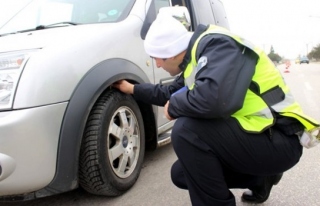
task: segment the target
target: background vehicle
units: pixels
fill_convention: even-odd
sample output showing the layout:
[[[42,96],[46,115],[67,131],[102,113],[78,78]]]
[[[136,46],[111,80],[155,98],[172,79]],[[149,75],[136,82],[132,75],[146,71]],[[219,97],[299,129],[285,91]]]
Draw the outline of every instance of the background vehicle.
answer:
[[[169,77],[165,71],[156,68],[153,61],[144,51],[143,40],[150,25],[155,18],[159,8],[177,5],[186,6],[190,13],[191,31],[200,22],[204,24],[210,23],[228,27],[228,23],[222,3],[218,0],[205,0],[201,1],[191,0],[98,0],[94,1],[78,0],[30,0],[18,13],[8,19],[5,25],[0,26],[0,200],[25,200],[48,196],[72,190],[80,186],[92,194],[112,196],[120,195],[131,187],[136,182],[141,170],[145,149],[153,150],[162,145],[170,143],[170,130],[175,122],[168,122],[162,113],[162,108],[135,101],[133,97],[112,89],[111,84],[123,78],[134,83],[143,82],[169,84],[175,77]]]
[[[295,60],[295,64],[300,64],[300,58],[298,58]]]
[[[300,64],[305,63],[309,64],[309,60],[308,57],[301,57],[300,60]]]

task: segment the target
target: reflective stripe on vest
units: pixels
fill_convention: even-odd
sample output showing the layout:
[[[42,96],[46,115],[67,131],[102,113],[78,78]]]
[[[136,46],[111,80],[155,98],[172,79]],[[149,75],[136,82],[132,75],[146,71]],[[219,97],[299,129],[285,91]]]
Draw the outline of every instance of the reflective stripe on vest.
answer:
[[[294,118],[301,122],[305,127],[307,131],[309,131],[319,126],[319,123],[313,119],[303,114],[302,110],[298,103],[294,99],[287,86],[286,86],[280,73],[269,58],[262,50],[246,40],[233,34],[229,31],[221,27],[211,25],[205,32],[201,34],[195,42],[191,51],[191,61],[186,68],[183,74],[185,79],[185,83],[191,91],[193,88],[198,65],[196,58],[196,52],[199,41],[206,35],[213,34],[222,34],[230,37],[245,47],[243,54],[246,48],[255,52],[259,57],[252,80],[254,82],[258,85],[258,94],[248,89],[244,100],[243,107],[232,115],[231,116],[237,119],[241,126],[245,131],[257,133],[261,132],[274,124],[275,120],[270,107],[281,115]],[[276,87],[280,87],[280,89],[284,95],[284,99],[272,105],[268,105],[266,101],[261,96]]]

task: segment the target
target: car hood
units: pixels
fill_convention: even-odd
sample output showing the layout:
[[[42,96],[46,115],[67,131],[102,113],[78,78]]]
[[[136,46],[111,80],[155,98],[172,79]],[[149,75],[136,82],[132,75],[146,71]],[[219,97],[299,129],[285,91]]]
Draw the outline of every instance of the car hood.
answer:
[[[84,42],[86,38],[90,38],[93,35],[105,34],[111,32],[115,32],[121,23],[102,23],[100,24],[92,24],[72,26],[57,27],[34,31],[14,34],[12,34],[0,37],[0,53],[13,51],[33,49],[40,48],[44,48],[53,45],[57,44],[57,42],[69,42],[67,43],[76,42],[81,42],[82,38]]]

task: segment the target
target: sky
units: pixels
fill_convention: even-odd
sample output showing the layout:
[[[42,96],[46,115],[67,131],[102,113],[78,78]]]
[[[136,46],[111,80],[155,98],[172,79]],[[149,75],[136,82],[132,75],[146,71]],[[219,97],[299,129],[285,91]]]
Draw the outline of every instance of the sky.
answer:
[[[229,23],[231,31],[249,40],[258,46],[260,46],[266,53],[270,52],[271,45],[273,46],[275,53],[277,53],[281,56],[286,58],[293,59],[299,56],[303,56],[312,50],[312,48],[320,44],[320,0],[220,0],[223,2]],[[5,16],[7,16],[14,12],[18,8],[18,5],[29,0],[0,0],[0,26],[4,22]]]
[[[312,48],[320,44],[320,0],[220,0],[223,2],[229,23],[231,31],[249,40],[261,48],[267,53],[269,53],[272,44],[275,52],[281,56],[290,59],[294,59],[300,55],[303,56],[312,50]]]

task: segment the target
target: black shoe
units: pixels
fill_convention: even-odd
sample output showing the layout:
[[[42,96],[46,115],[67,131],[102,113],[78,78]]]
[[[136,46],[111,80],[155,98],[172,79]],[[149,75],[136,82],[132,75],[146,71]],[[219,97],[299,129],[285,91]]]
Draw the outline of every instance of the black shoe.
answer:
[[[282,177],[283,173],[280,174],[266,177],[264,185],[252,189],[252,194],[249,194],[246,192],[243,193],[241,199],[243,202],[252,203],[261,203],[265,202],[268,198],[272,189],[273,185],[277,185]]]

